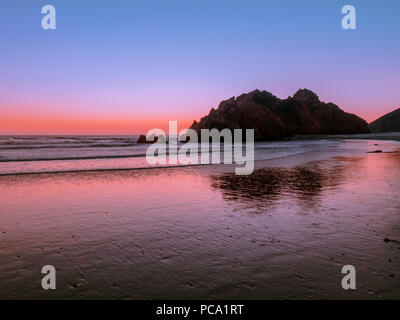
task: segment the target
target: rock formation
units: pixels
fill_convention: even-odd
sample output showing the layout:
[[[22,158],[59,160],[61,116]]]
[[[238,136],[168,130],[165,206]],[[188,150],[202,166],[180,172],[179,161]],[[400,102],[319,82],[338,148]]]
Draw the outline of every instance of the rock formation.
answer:
[[[296,92],[294,96],[286,99],[280,99],[268,92],[258,90],[222,101],[217,109],[212,108],[208,115],[203,117],[199,122],[194,121],[191,128],[198,132],[202,129],[210,129],[215,128],[220,130],[226,128],[231,129],[254,129],[256,140],[271,140],[287,138],[297,134],[347,134],[370,133],[367,122],[355,115],[347,113],[342,110],[335,104],[321,102],[316,94],[307,89],[301,89]]]
[[[145,135],[140,135],[136,143],[138,144],[142,144],[153,143],[158,141],[158,137],[156,135],[153,140],[154,141],[149,141],[147,140]]]
[[[375,133],[392,132],[400,132],[400,108],[398,109],[393,111],[381,117],[369,124],[369,129],[370,127],[371,132]]]

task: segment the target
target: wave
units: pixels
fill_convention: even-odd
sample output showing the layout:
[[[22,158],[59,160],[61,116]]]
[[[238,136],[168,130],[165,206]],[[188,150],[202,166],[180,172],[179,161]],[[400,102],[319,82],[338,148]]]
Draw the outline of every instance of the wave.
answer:
[[[75,160],[86,160],[107,159],[130,158],[146,157],[146,153],[139,153],[137,154],[115,155],[92,155],[84,156],[62,157],[54,157],[48,158],[50,157],[27,158],[7,158],[1,160],[2,156],[0,156],[0,163],[11,162],[21,162],[44,161],[52,161]],[[163,153],[156,153],[157,156],[165,156],[170,154],[170,152]],[[207,151],[198,150],[197,154],[199,155],[203,153],[210,153]],[[219,150],[222,154],[223,149]]]
[[[7,140],[1,143],[0,144],[1,145],[20,145],[25,143],[23,142],[21,142],[16,139],[12,138],[8,138]]]
[[[27,175],[50,174],[74,173],[91,172],[108,172],[123,171],[146,170],[160,169],[169,168],[175,168],[188,167],[201,166],[222,165],[224,164],[203,164],[187,164],[183,165],[179,164],[175,165],[155,166],[142,167],[124,168],[104,168],[82,169],[61,170],[55,171],[42,171],[32,172],[0,173],[0,176],[8,176]]]
[[[0,159],[0,163],[3,162],[22,162],[41,161],[56,161],[61,160],[59,161],[66,160],[88,160],[103,159],[132,158],[140,157],[144,157],[147,155],[145,154],[132,154],[130,155],[106,155],[102,156],[102,155],[87,156],[65,157],[43,158],[27,158],[5,159]]]
[[[62,149],[85,148],[98,148],[121,147],[129,147],[137,145],[136,143],[114,144],[102,144],[98,143],[94,144],[84,144],[80,143],[75,145],[73,143],[67,144],[68,143],[62,144],[45,144],[27,145],[22,143],[18,143],[10,144],[9,145],[0,143],[0,150],[21,150],[28,149],[26,150],[37,149]],[[12,144],[14,146],[8,146]]]
[[[84,145],[82,144],[93,145],[99,144],[102,146],[115,145],[131,145],[135,144],[137,140],[137,136],[133,135],[134,136],[0,136],[0,146],[24,146],[29,149],[35,146],[46,146],[54,147],[54,145],[62,146],[71,144],[72,145]]]
[[[94,172],[106,172],[125,171],[144,170],[148,170],[168,168],[194,167],[199,166],[222,166],[220,165],[236,166],[236,163],[229,164],[219,163],[200,163],[196,164],[180,164],[168,165],[170,164],[162,165],[152,165],[137,167],[126,167],[104,168],[94,168],[72,169],[42,170],[38,171],[12,172],[7,172],[1,173],[0,171],[0,176],[11,176],[26,175],[33,174],[31,175],[44,174],[71,173]],[[253,159],[254,163],[255,162],[270,160],[282,159],[287,158],[301,154],[309,153],[311,151],[304,151],[300,152],[293,152],[293,153],[266,159]],[[62,160],[60,159],[54,159],[57,160]]]

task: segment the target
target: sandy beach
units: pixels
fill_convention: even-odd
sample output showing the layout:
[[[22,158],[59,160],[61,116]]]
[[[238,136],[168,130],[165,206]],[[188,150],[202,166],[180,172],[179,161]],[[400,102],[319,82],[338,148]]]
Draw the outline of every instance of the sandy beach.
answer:
[[[400,143],[388,141],[363,141],[358,143],[342,141],[343,146],[335,154],[312,152],[256,162],[256,170],[251,176],[236,176],[229,166],[208,166],[114,171],[0,175],[0,298],[5,299],[285,299],[396,299],[400,298],[400,173]],[[46,291],[41,288],[41,267],[48,264],[55,265],[57,272],[57,289]],[[348,264],[354,265],[357,272],[357,289],[346,291],[341,288],[341,267]],[[377,148],[382,149],[383,153],[366,153]]]

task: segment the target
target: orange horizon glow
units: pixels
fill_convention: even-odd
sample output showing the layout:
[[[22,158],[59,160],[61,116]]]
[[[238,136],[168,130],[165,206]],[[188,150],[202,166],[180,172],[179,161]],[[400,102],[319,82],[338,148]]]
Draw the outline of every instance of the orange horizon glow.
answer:
[[[186,118],[162,117],[131,117],[133,116],[119,117],[111,116],[91,117],[87,116],[81,117],[70,115],[45,115],[41,116],[23,115],[11,115],[5,116],[0,114],[0,135],[52,135],[56,134],[67,135],[127,135],[146,134],[148,130],[155,128],[163,129],[167,134],[168,130],[169,120],[176,120],[178,123],[178,130],[182,130],[188,128],[196,117],[190,120]]]
[[[142,115],[137,117],[133,116],[93,116],[87,115],[83,116],[73,115],[51,114],[46,115],[30,114],[0,114],[0,135],[52,135],[56,134],[67,135],[116,135],[145,134],[149,129],[158,128],[164,130],[167,134],[168,128],[169,120],[177,120],[179,130],[185,129],[190,127],[194,120],[198,121],[208,111],[201,115],[196,115],[180,117],[169,117],[165,115],[153,117]],[[367,113],[363,118],[369,123],[377,119],[391,110],[382,113]]]

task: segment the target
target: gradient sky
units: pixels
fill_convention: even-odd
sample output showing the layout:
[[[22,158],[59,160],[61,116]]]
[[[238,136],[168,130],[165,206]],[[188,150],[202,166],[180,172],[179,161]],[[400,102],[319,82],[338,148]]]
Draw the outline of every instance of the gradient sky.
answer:
[[[301,1],[297,0],[133,0],[129,1],[27,0],[0,0],[0,134],[127,134],[144,133],[152,127],[168,128],[168,120],[178,120],[181,127],[189,126],[194,119],[198,119],[223,100],[257,88],[269,91],[281,98],[287,98],[300,88],[309,88],[318,94],[323,101],[336,103],[346,111],[355,113],[370,121],[400,106],[400,0]],[[57,29],[46,31],[41,29],[41,7],[47,4],[53,4],[57,11]],[[357,12],[357,30],[342,30],[341,25],[341,7],[347,4],[355,5]]]

